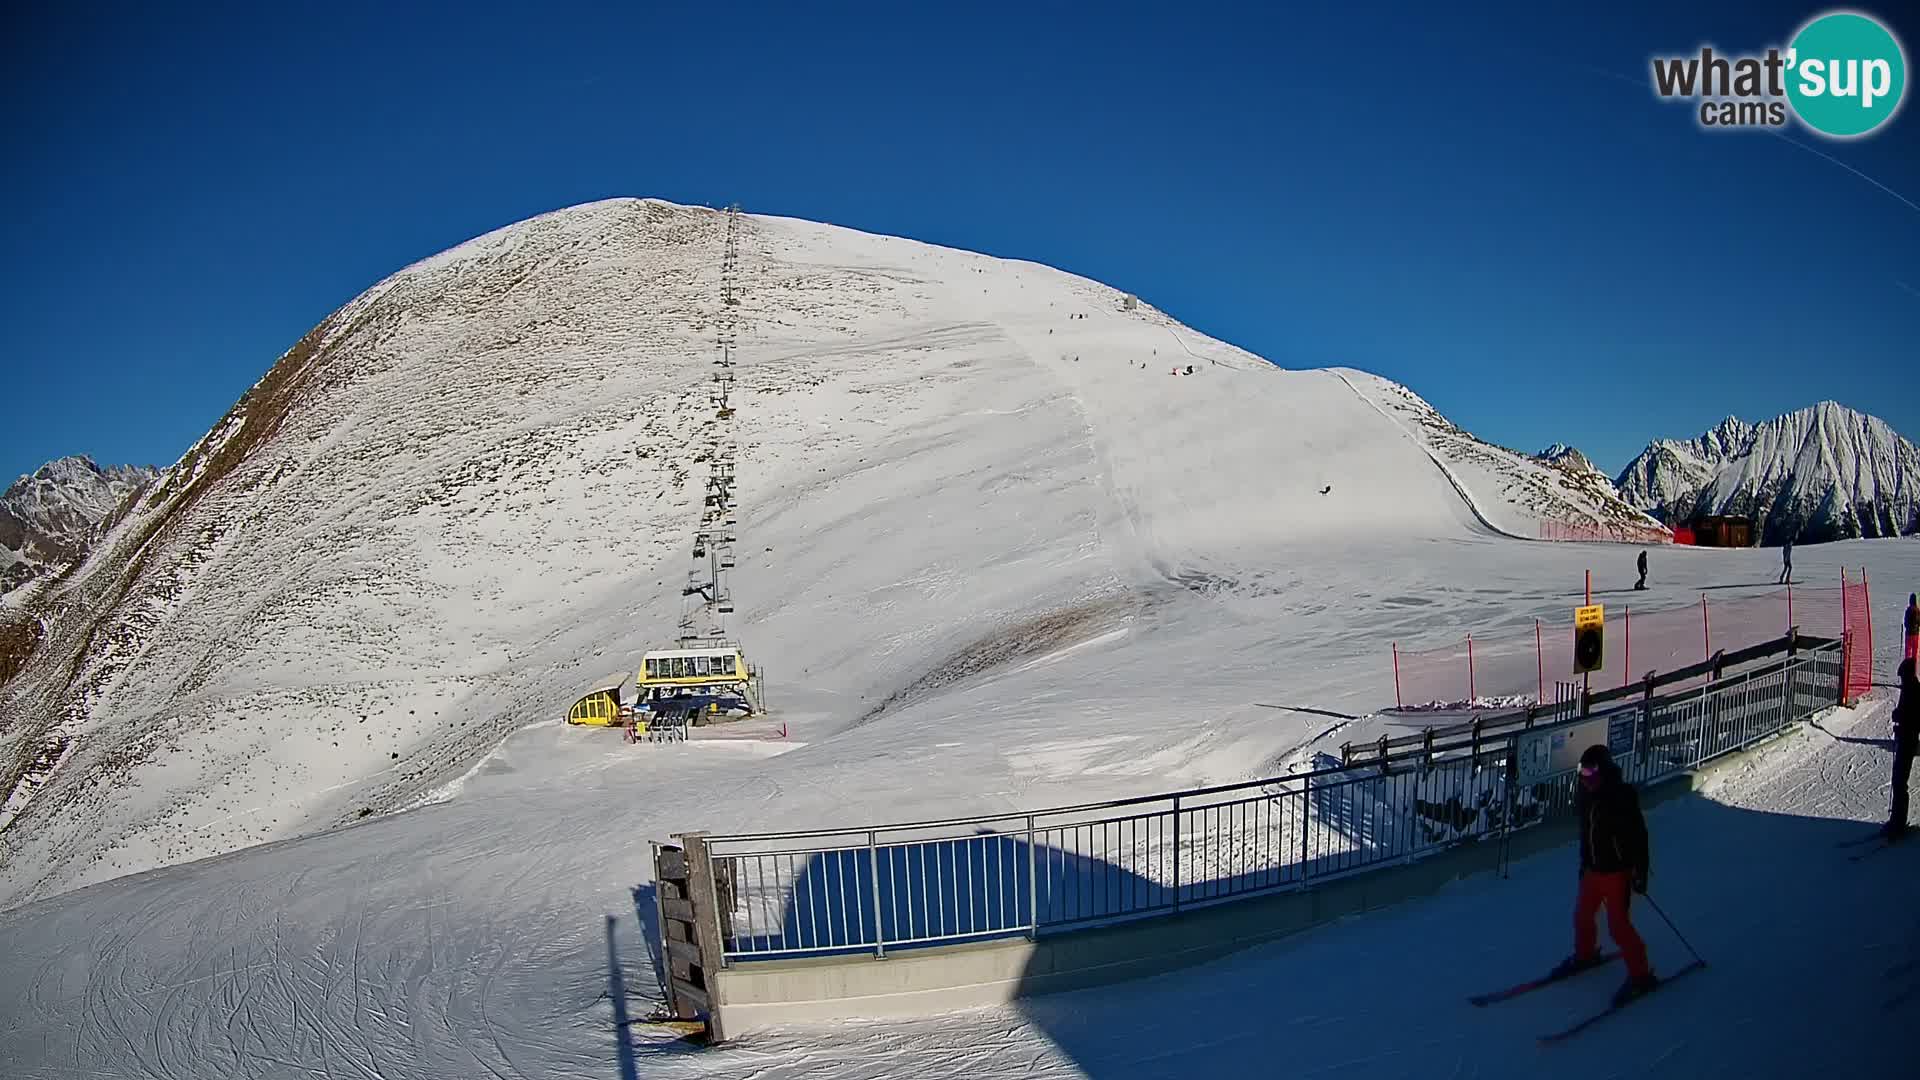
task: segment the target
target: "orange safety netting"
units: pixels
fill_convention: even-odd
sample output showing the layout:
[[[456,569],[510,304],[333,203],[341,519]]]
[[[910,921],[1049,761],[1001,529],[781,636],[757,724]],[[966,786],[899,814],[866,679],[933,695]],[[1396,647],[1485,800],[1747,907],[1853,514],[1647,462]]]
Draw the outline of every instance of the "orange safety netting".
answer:
[[[1607,610],[1603,667],[1591,676],[1594,687],[1627,685],[1653,672],[1668,671],[1709,660],[1718,652],[1729,652],[1781,638],[1795,625],[1802,635],[1837,639],[1852,620],[1852,607],[1843,610],[1843,588],[1787,586],[1761,594],[1719,600],[1706,592],[1694,604],[1656,610],[1636,610],[1629,605]],[[1574,682],[1572,611],[1563,620],[1537,620],[1531,634],[1465,635],[1458,643],[1415,652],[1393,646],[1396,704],[1402,708],[1445,706],[1484,707],[1552,700],[1548,693],[1556,682]],[[1864,582],[1848,586],[1844,600],[1866,612]]]
[[[1607,542],[1633,544],[1668,544],[1674,542],[1674,533],[1662,527],[1629,525],[1616,523],[1577,523],[1542,519],[1539,524],[1539,539],[1549,541],[1578,542]]]
[[[1872,682],[1873,646],[1869,588],[1864,567],[1859,582],[1850,581],[1844,568],[1842,572],[1842,594],[1844,633],[1842,692],[1843,703],[1852,703],[1869,691]]]

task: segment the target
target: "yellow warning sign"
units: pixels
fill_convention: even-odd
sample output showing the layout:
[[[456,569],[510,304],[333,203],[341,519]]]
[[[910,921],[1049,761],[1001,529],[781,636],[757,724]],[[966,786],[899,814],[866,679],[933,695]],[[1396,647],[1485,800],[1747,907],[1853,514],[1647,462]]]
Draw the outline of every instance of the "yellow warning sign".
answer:
[[[1575,618],[1574,653],[1574,671],[1579,674],[1602,670],[1604,661],[1604,605],[1589,605],[1576,608]]]

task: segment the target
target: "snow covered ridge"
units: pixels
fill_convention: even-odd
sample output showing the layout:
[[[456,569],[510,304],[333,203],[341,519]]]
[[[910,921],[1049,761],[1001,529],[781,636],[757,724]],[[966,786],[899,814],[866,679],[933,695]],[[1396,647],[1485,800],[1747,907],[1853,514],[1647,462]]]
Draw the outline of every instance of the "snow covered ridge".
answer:
[[[1451,422],[1409,388],[1376,376],[1354,373],[1356,389],[1417,440],[1469,500],[1479,504],[1479,512],[1489,525],[1511,536],[1533,540],[1553,533],[1551,526],[1592,527],[1596,532],[1610,530],[1626,533],[1665,532],[1660,523],[1624,501],[1609,480],[1578,451],[1559,443],[1536,457],[1485,442]]]
[[[1626,467],[1616,483],[1625,500],[1670,523],[1680,524],[1705,515],[1743,516],[1755,521],[1760,544],[1776,545],[1791,540],[1808,543],[1920,533],[1920,449],[1879,419],[1828,401],[1755,425],[1731,417],[1695,440],[1658,440]]]
[[[1118,290],[1056,269],[800,221],[747,215],[738,261],[739,637],[808,748],[782,770],[834,753],[903,755],[915,764],[914,812],[977,812],[986,775],[1111,790],[1229,776],[1289,750],[1288,735],[1246,702],[1269,692],[1320,706],[1374,708],[1392,692],[1355,676],[1352,618],[1321,592],[1401,594],[1424,587],[1419,558],[1387,562],[1399,581],[1344,577],[1356,546],[1478,552],[1501,534],[1533,539],[1544,521],[1639,519],[1601,484],[1472,438],[1399,385],[1353,370],[1288,371],[1189,329]],[[464,775],[510,731],[557,717],[588,685],[670,638],[702,492],[697,483],[720,298],[723,214],[651,200],[607,200],[511,225],[400,270],[335,312],[286,352],[210,431],[122,512],[81,563],[23,604],[22,671],[0,685],[0,794],[40,761],[59,763],[0,835],[0,905],[398,809]],[[1138,680],[1143,671],[1227,668],[1240,653],[1262,689]],[[996,722],[941,747],[921,740],[990,691]],[[1248,732],[1139,725],[1137,716],[1243,716]],[[1000,643],[1032,626],[1059,627],[1043,659]]]
[[[139,466],[100,466],[84,455],[57,459],[18,479],[0,495],[0,594],[6,593],[39,576],[55,572],[83,556],[100,528],[133,494],[157,478],[160,470]]]

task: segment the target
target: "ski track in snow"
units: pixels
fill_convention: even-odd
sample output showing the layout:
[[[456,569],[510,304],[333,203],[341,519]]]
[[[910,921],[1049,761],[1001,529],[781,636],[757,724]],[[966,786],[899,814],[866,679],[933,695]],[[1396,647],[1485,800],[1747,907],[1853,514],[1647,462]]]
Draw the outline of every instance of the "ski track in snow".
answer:
[[[1429,448],[1422,444],[1422,450],[1459,496],[1479,524],[1490,532],[1516,539],[1531,539],[1531,537],[1521,537],[1502,529],[1490,520],[1467,488],[1455,473]],[[1411,441],[1418,442],[1418,438],[1392,417],[1371,398],[1362,393],[1344,372],[1334,371],[1335,375],[1358,397],[1377,412]]]
[[[1475,628],[1565,618],[1590,567],[1598,589],[1631,583],[1633,548],[1516,542],[1541,510],[1595,511],[1552,470],[1441,430],[1404,388],[1352,372],[1282,371],[1056,270],[781,219],[751,218],[742,259],[740,639],[764,666],[790,742],[631,746],[612,733],[542,722],[670,629],[698,496],[684,486],[708,367],[718,255],[715,214],[609,202],[500,231],[402,272],[356,302],[309,402],[244,464],[248,492],[221,487],[147,547],[153,592],[132,597],[86,666],[92,707],[69,723],[86,745],[27,810],[0,860],[0,1061],[6,1077],[604,1077],[616,1074],[606,919],[634,1017],[658,1001],[633,890],[649,886],[648,841],[679,830],[835,826],[1025,809],[1255,778],[1286,755],[1399,730],[1370,711],[1393,700],[1388,641],[1419,649]],[[1162,978],[932,1019],[780,1032],[707,1054],[633,1031],[642,1076],[813,1077],[1294,1075],[1747,1075],[1810,1062],[1797,1041],[1834,1031],[1862,1067],[1885,1046],[1862,1021],[1885,965],[1868,946],[1915,939],[1888,914],[1914,871],[1905,851],[1830,872],[1831,836],[1885,811],[1884,713],[1837,714],[1656,814],[1656,894],[1715,965],[1647,1008],[1542,1057],[1531,1046],[1610,987],[1572,987],[1469,1015],[1463,997],[1542,969],[1564,951],[1570,856],[1555,852],[1407,905]],[[1711,585],[1772,580],[1772,552],[1662,552],[1645,605],[1682,605]],[[1808,548],[1797,559],[1815,581],[1864,562],[1881,582],[1920,577],[1920,545],[1893,541]],[[1883,598],[1878,646],[1889,671],[1898,614]],[[1260,705],[1275,701],[1362,717],[1342,724]],[[1196,363],[1195,376],[1168,375],[1166,334]],[[111,537],[73,587],[113,570]],[[1640,915],[1661,964],[1676,947]]]

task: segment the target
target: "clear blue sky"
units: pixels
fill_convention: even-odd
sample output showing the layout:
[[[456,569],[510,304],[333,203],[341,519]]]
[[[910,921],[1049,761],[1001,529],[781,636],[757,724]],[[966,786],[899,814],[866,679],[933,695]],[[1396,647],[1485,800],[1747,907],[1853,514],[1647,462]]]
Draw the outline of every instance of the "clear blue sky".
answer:
[[[0,33],[6,227],[0,234],[0,352],[4,365],[0,474],[10,477],[55,456],[86,451],[104,462],[170,463],[317,320],[393,269],[501,225],[560,206],[621,194],[744,207],[1046,262],[1138,293],[1190,324],[1288,366],[1355,365],[1405,382],[1482,437],[1527,450],[1565,439],[1615,470],[1651,437],[1695,434],[1730,412],[1754,420],[1833,397],[1920,436],[1920,209],[1920,112],[1911,100],[1889,129],[1858,143],[1699,131],[1685,107],[1656,103],[1644,75],[1649,54],[1780,45],[1818,7],[1761,4],[1468,8],[1347,3],[1313,16],[1182,3],[1141,6],[844,4],[815,5],[362,5],[128,6],[14,5]],[[1882,7],[1918,61],[1920,21]]]

